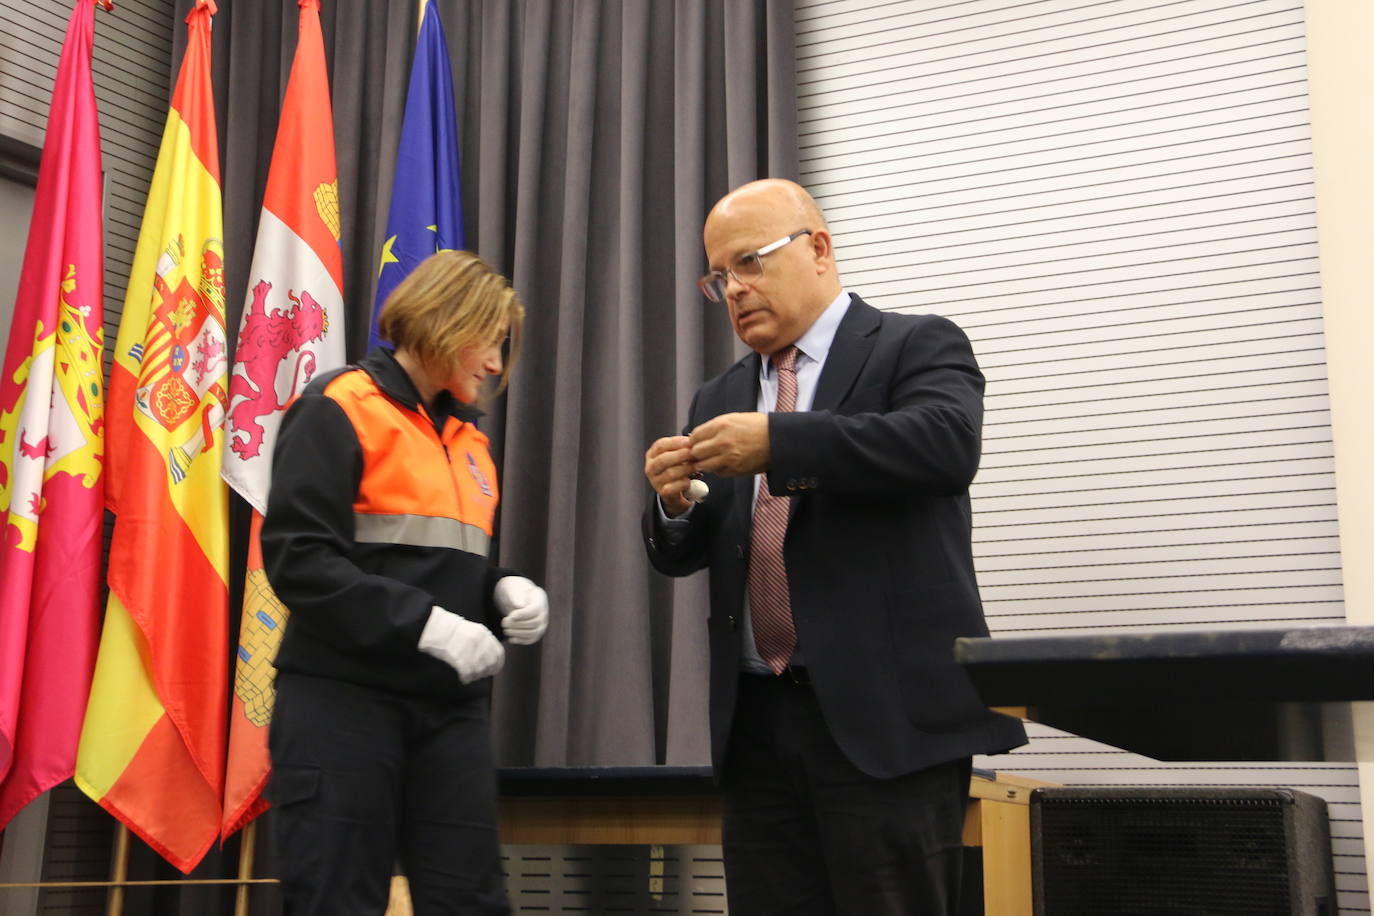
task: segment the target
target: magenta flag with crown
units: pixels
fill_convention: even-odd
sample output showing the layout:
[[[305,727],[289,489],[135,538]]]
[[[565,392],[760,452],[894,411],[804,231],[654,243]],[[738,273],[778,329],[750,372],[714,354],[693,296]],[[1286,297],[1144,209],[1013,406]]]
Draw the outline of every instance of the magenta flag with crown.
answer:
[[[72,775],[95,659],[99,622],[102,523],[103,407],[102,368],[103,320],[102,183],[97,111],[91,71],[95,0],[78,0],[68,26],[56,76],[28,238],[0,382],[0,829],[33,798]]]

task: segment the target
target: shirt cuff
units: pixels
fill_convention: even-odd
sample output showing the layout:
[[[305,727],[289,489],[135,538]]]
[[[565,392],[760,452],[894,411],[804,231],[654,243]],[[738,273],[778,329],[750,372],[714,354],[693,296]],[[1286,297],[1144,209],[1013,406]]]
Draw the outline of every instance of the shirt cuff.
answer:
[[[674,546],[680,543],[685,536],[690,517],[695,507],[691,504],[684,513],[676,517],[669,517],[662,506],[661,499],[656,494],[655,505],[659,524],[663,538],[667,546]]]

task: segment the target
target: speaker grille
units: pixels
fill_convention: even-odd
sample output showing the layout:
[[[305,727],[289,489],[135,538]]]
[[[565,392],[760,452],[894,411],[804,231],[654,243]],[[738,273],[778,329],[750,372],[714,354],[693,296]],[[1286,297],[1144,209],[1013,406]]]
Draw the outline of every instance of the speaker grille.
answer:
[[[1032,797],[1033,864],[1037,914],[1231,914],[1252,916],[1318,913],[1335,898],[1324,801],[1289,790],[1172,789],[1112,790],[1037,790]],[[1301,796],[1305,814],[1300,818],[1294,807]],[[1299,862],[1306,850],[1311,861]]]
[[[682,916],[723,916],[727,912],[720,845],[643,846],[639,845],[505,845],[502,850],[508,891],[514,913],[609,914],[678,914]]]

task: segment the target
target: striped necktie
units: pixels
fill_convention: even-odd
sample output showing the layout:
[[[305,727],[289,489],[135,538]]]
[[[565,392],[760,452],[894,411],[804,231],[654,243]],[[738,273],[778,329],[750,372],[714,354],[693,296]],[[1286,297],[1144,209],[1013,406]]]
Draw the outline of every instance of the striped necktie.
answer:
[[[753,517],[748,585],[752,627],[758,652],[775,674],[780,674],[786,667],[797,644],[790,603],[790,596],[783,556],[783,543],[789,516],[790,498],[771,495],[766,472],[761,479]],[[798,350],[793,345],[773,355],[772,359],[777,375],[778,390],[775,412],[789,412],[795,410],[797,393],[795,362]]]

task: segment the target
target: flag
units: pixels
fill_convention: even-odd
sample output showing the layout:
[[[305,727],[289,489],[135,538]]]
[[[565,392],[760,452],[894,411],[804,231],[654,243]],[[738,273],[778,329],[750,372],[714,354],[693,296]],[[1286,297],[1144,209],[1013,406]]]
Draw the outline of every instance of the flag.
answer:
[[[102,532],[103,321],[102,180],[97,111],[91,72],[95,0],[77,0],[66,31],[54,86],[29,235],[0,382],[0,830],[28,801],[72,775],[98,641]]]
[[[227,407],[227,355],[223,285],[222,207],[210,67],[212,0],[199,0],[187,18],[188,38],[146,204],[115,347],[107,410],[107,504],[115,513],[108,572],[109,596],[88,708],[82,730],[75,777],[78,786],[184,873],[193,869],[220,833],[227,710],[227,490],[221,477],[224,414]]]
[[[269,491],[272,448],[286,405],[314,375],[345,362],[339,203],[331,105],[317,0],[300,0],[298,44],[285,95],[261,215],[229,392],[228,432],[223,477],[254,508],[230,718],[222,833],[226,838],[267,807],[260,795],[270,769],[266,740],[275,695],[273,661],[287,613],[266,581],[258,538]]]
[[[397,157],[385,239],[381,254],[369,344],[377,345],[376,314],[395,286],[421,262],[438,251],[464,248],[456,121],[452,76],[445,36],[435,3],[425,3],[412,67]]]

